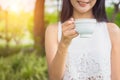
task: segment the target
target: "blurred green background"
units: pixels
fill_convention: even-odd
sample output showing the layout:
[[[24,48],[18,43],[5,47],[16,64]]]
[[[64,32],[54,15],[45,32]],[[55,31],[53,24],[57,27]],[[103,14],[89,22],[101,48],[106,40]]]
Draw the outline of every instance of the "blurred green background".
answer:
[[[45,55],[44,40],[45,30],[48,25],[51,24],[55,23],[59,21],[59,15],[61,3],[61,1],[57,0],[11,0],[0,0],[0,80],[48,80],[48,74],[46,60]],[[108,0],[106,3],[106,8],[107,14],[109,21],[114,22],[119,26],[120,26],[120,1],[113,2]]]

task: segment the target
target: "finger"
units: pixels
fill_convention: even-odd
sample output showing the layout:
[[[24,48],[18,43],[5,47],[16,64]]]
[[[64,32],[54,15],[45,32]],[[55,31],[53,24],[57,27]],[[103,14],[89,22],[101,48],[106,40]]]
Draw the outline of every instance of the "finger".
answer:
[[[77,37],[79,34],[75,32],[69,33],[70,32],[66,33],[67,36],[65,37],[72,38],[70,39]]]
[[[71,17],[70,20],[73,21],[74,21],[74,18]]]
[[[75,34],[69,37],[74,38],[78,36],[80,34]]]
[[[69,31],[71,32],[70,33],[69,32],[70,36],[77,34],[79,34],[73,29]]]
[[[73,18],[70,18],[70,19],[66,21],[61,25],[66,26],[67,26],[74,23],[74,22]]]
[[[74,30],[68,30],[63,32],[64,36],[71,36],[75,34],[79,34]]]
[[[75,29],[75,25],[73,24],[70,25],[66,27],[62,27],[64,28],[61,30],[65,31],[73,29]]]

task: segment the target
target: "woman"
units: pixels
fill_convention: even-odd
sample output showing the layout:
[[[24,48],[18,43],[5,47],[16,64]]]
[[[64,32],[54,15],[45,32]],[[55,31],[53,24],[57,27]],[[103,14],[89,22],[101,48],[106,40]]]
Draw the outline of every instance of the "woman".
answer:
[[[107,22],[107,19],[105,11],[105,0],[63,0],[62,10],[61,15],[61,22],[62,22],[61,26],[57,24],[47,27],[45,38],[45,44],[47,61],[48,65],[49,75],[49,79],[52,80],[120,80],[120,30],[116,24]],[[96,20],[97,26],[97,27],[92,38],[80,38],[78,33],[76,32],[75,27],[75,19],[81,19]]]

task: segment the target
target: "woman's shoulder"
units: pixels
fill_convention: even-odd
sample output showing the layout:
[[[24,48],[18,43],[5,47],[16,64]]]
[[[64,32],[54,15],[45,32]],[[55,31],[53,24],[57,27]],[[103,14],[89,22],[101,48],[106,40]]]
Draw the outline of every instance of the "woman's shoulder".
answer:
[[[45,36],[49,37],[53,36],[51,37],[57,37],[58,29],[58,23],[56,23],[48,25],[45,32]]]
[[[117,35],[115,36],[119,35],[120,37],[119,33],[120,35],[120,28],[114,23],[107,23],[108,28],[109,32],[113,35]]]
[[[107,23],[109,34],[110,32],[110,35],[112,42],[116,42],[119,41],[120,43],[120,28],[114,23]]]
[[[55,24],[51,24],[47,26],[46,31],[47,32],[56,32],[58,29],[58,23],[53,23]]]
[[[57,43],[58,39],[58,23],[54,23],[56,24],[51,24],[47,26],[45,33],[45,43],[49,43],[47,42],[54,44]],[[51,41],[52,41],[52,42],[51,43]],[[53,42],[54,42],[55,43],[53,43]]]
[[[108,22],[107,24],[109,28],[111,28],[119,31],[120,29],[115,23]]]

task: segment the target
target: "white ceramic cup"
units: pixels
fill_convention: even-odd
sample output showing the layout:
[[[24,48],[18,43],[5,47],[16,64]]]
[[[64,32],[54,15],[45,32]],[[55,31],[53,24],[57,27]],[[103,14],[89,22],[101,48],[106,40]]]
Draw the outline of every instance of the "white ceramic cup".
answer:
[[[95,31],[96,23],[97,23],[96,19],[75,19],[75,30],[79,33],[81,38],[87,38],[91,37],[94,31]]]

